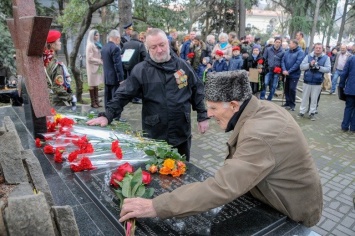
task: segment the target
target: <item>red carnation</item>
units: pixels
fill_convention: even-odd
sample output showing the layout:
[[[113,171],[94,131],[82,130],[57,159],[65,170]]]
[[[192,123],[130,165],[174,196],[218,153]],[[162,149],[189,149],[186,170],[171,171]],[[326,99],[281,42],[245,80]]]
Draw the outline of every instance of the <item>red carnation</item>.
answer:
[[[190,53],[189,54],[188,52],[187,57],[191,59],[194,58],[195,54],[192,52]]]
[[[260,59],[256,62],[259,64],[263,64],[264,62],[264,60],[262,59]]]
[[[151,177],[150,173],[146,172],[147,171],[142,171],[142,180],[143,184],[147,184],[146,185],[150,183],[151,181]]]
[[[73,162],[77,157],[79,153],[79,150],[74,150],[76,151],[71,152],[68,157],[68,161],[71,162]]]
[[[119,147],[118,147],[115,152],[116,157],[121,160],[123,156],[122,149]]]
[[[54,161],[58,163],[62,163],[63,161],[62,157],[62,153],[61,149],[56,149],[54,160]]]
[[[46,145],[43,149],[45,154],[54,154],[54,150],[53,146],[50,145]]]
[[[38,137],[37,139],[36,137],[35,142],[36,147],[41,147],[42,144],[40,139]]]
[[[273,72],[276,74],[280,74],[281,72],[281,68],[277,66],[278,67],[275,67]]]
[[[113,141],[111,146],[111,150],[114,154],[116,151],[118,147],[119,149],[119,140],[115,140],[116,141]]]

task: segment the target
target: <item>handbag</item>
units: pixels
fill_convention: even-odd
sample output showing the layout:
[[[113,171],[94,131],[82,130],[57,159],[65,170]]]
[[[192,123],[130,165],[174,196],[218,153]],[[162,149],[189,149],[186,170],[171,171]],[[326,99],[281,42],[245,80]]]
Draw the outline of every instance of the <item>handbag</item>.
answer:
[[[344,92],[344,88],[343,87],[339,87],[338,85],[338,98],[341,100],[346,101],[346,94]]]

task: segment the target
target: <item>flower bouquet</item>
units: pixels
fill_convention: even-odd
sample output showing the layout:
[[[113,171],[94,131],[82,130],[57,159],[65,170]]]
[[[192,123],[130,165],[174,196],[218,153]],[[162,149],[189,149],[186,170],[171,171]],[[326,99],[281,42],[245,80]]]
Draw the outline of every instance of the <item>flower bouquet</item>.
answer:
[[[149,147],[144,150],[147,155],[152,158],[147,162],[146,169],[153,173],[159,172],[160,174],[167,175],[171,175],[174,177],[178,177],[186,172],[186,164],[184,163],[185,157],[179,154],[176,149],[171,148],[171,146],[167,144],[162,144],[155,147]]]
[[[144,187],[151,182],[151,175],[147,172],[141,170],[140,168],[134,171],[132,166],[128,163],[119,166],[116,170],[111,177],[110,184],[115,188],[114,192],[120,201],[120,208],[122,208],[123,202],[125,198],[131,198],[135,197],[150,198],[154,195],[154,188],[148,188]],[[130,219],[125,222],[124,229],[125,227],[126,236],[133,236],[135,231],[135,219]]]

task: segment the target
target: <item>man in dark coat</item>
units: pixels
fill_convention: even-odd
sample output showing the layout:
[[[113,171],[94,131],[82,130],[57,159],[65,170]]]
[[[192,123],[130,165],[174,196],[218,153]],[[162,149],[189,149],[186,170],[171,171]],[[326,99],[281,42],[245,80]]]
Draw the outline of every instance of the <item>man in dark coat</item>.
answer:
[[[122,52],[123,56],[122,61],[123,59],[123,66],[125,75],[125,79],[130,76],[131,72],[135,65],[145,60],[146,54],[147,54],[146,49],[144,45],[138,38],[138,32],[134,31],[131,34],[131,39],[123,45]],[[131,101],[134,103],[142,103],[140,98],[135,98]],[[126,58],[125,55],[125,51],[127,55],[131,55]]]
[[[101,113],[98,118],[92,119],[86,123],[90,125],[99,125],[104,126],[111,122],[114,117],[120,115],[125,105],[134,97],[141,93],[143,102],[142,111],[142,127],[147,137],[166,141],[178,150],[180,154],[184,154],[188,161],[190,156],[191,136],[191,108],[197,111],[198,128],[201,133],[205,133],[208,128],[208,119],[206,109],[204,103],[204,87],[202,81],[196,77],[195,73],[185,61],[170,52],[169,43],[166,34],[161,29],[152,29],[147,33],[146,42],[149,51],[149,55],[144,62],[142,62],[135,66],[131,74],[123,83],[123,87],[118,89],[113,100],[107,104],[105,113]]]
[[[105,93],[104,100],[105,98],[105,106],[113,97],[113,96],[120,84],[124,79],[124,75],[122,63],[121,58],[121,51],[118,46],[120,42],[120,33],[116,30],[112,30],[109,34],[109,39],[107,44],[102,47],[101,56],[103,61],[104,71]]]
[[[291,111],[295,111],[296,91],[298,82],[301,72],[300,65],[304,57],[304,53],[301,47],[298,46],[298,40],[294,39],[290,41],[289,48],[285,53],[281,63],[282,73],[285,77],[285,86],[284,91],[286,102],[284,105],[285,108]]]

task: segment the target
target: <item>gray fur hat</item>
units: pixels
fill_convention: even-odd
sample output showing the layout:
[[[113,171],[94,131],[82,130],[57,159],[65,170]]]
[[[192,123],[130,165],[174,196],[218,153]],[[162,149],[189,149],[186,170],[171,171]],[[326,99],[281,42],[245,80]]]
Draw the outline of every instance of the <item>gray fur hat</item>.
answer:
[[[205,98],[207,101],[218,102],[223,102],[238,101],[242,102],[252,97],[252,92],[248,78],[246,70],[240,70],[238,71],[213,72],[207,74],[207,80],[205,86]]]

